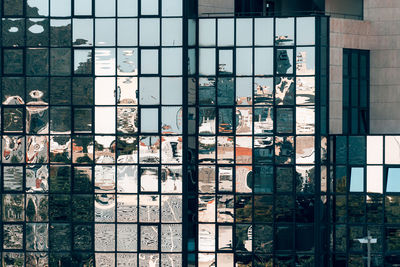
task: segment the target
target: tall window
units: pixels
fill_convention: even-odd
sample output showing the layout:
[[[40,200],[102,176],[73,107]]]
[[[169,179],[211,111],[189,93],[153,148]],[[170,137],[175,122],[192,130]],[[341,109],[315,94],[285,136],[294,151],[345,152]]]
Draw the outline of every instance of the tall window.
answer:
[[[343,54],[343,134],[364,134],[369,132],[369,51],[365,50],[344,49]]]

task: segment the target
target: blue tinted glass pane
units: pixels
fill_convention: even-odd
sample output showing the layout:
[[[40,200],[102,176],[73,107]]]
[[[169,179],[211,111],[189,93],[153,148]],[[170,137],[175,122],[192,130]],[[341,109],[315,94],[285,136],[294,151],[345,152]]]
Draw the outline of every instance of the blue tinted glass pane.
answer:
[[[363,192],[364,190],[364,169],[362,168],[353,168],[351,169],[350,188],[350,192]]]
[[[400,192],[400,168],[390,168],[388,169],[387,186],[386,191],[389,192]]]

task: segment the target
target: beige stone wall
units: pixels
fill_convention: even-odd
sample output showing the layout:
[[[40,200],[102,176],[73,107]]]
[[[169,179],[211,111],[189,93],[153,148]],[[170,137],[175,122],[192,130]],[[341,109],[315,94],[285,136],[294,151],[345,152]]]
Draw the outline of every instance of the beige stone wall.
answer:
[[[370,72],[370,103],[371,107],[370,120],[370,130],[372,134],[377,134],[400,133],[400,0],[364,0],[364,21],[332,18],[330,24],[330,65],[330,131],[333,135],[342,133],[342,48],[366,49],[370,51],[370,63],[371,67]]]

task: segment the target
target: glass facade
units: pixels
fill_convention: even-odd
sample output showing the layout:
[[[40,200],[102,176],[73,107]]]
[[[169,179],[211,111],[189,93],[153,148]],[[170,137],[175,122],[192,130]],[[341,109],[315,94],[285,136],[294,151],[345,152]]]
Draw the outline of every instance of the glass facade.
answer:
[[[1,266],[191,266],[195,267],[324,266],[349,266],[359,266],[366,249],[352,240],[366,235],[379,236],[373,251],[374,264],[398,262],[396,207],[399,186],[398,137],[392,136],[328,136],[328,77],[329,45],[327,17],[218,17],[198,18],[185,0],[3,0],[1,7],[1,202]]]
[[[396,266],[400,261],[398,253],[400,249],[399,236],[400,227],[399,194],[400,190],[399,183],[400,145],[400,137],[391,135],[383,136],[337,136],[331,137],[331,147],[333,154],[331,169],[332,179],[330,199],[331,203],[330,221],[332,226],[331,249],[333,266],[366,266],[365,256],[368,252],[367,244],[361,244],[358,240],[369,235],[377,241],[371,245],[371,266]]]

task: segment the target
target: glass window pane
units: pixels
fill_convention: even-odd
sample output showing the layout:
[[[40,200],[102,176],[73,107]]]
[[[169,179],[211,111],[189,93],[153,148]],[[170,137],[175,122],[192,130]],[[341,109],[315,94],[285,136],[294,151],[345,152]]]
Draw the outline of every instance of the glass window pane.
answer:
[[[115,59],[115,49],[109,49],[105,48],[103,49],[95,49],[95,74],[100,76],[115,75],[116,64]]]
[[[291,49],[279,49],[277,50],[276,51],[276,58],[275,56],[276,64],[276,73],[279,74],[289,74],[293,73],[293,50]]]
[[[256,18],[255,21],[255,45],[258,46],[272,46],[273,44],[273,18]]]
[[[50,0],[50,15],[53,16],[57,17],[62,17],[71,16],[71,0]]]
[[[400,164],[400,136],[386,136],[385,139],[385,163],[388,164]]]
[[[140,45],[143,46],[159,46],[160,42],[160,20],[158,19],[153,19],[147,18],[145,19],[140,19]]]
[[[253,43],[253,23],[252,19],[236,19],[236,46],[251,46]]]
[[[74,0],[74,13],[75,17],[77,14],[78,16],[83,15],[91,16],[92,14],[92,0]]]
[[[96,46],[114,46],[115,44],[115,19],[96,19],[95,22],[95,26]]]
[[[160,1],[156,0],[141,0],[141,15],[158,15],[159,11],[158,2]]]
[[[354,167],[351,168],[350,187],[350,192],[363,192],[364,190],[364,168]]]
[[[162,51],[162,75],[182,75],[182,49],[180,48],[163,48]]]
[[[256,48],[255,51],[255,75],[272,75],[273,73],[273,48]]]
[[[389,192],[400,192],[400,168],[388,168],[387,180],[387,184],[386,191]]]
[[[162,0],[162,16],[181,16],[182,14],[182,10],[183,0]]]
[[[181,105],[182,103],[182,78],[173,78],[163,77],[162,80],[162,104],[165,105]]]
[[[138,0],[118,0],[118,16],[121,17],[136,17],[138,13]]]
[[[92,46],[93,44],[93,20],[91,19],[74,19],[73,22],[73,45],[76,46]]]
[[[252,52],[253,52],[251,48],[237,48],[236,51],[236,75],[240,76],[243,75],[252,75],[253,62],[252,58],[253,58]]]
[[[139,103],[142,105],[155,105],[159,104],[160,100],[160,81],[158,77],[141,77],[139,83],[139,93],[140,99]]]
[[[27,0],[26,12],[27,16],[31,17],[42,16],[48,16],[49,12],[49,5],[48,0]],[[16,1],[11,1],[14,2]]]
[[[123,76],[138,75],[138,66],[137,68],[138,53],[137,48],[118,48],[118,56],[117,54],[118,62],[117,75]]]
[[[367,136],[367,164],[382,164],[383,162],[383,136]]]
[[[181,46],[182,44],[182,19],[176,18],[170,18],[166,19],[162,19],[162,45],[165,46]]]
[[[115,16],[115,1],[117,0],[95,0],[95,16],[98,17],[111,17]]]
[[[214,19],[201,19],[199,22],[199,45],[202,46],[214,46],[216,42],[216,20]]]
[[[296,25],[297,29],[296,31],[297,45],[314,45],[315,43],[315,18],[313,17],[306,17],[302,18],[300,17],[296,19],[298,20]]]
[[[311,47],[300,47],[302,48],[297,48],[296,65],[296,74],[299,75],[314,75],[315,73],[315,48]]]
[[[118,46],[137,46],[138,40],[138,36],[137,27],[138,29],[137,19],[118,19]]]
[[[218,22],[218,46],[233,46],[234,44],[234,20],[232,19],[219,19]]]
[[[287,46],[294,45],[294,18],[278,18],[276,19],[275,40],[275,44],[281,46]]]
[[[199,66],[199,71],[200,75],[215,75],[215,64],[216,66],[215,57],[215,49],[200,49],[199,54],[200,59]]]
[[[367,192],[372,193],[383,193],[383,167],[381,166],[367,166]]]
[[[159,59],[159,50],[155,49],[145,49],[141,50],[141,67],[140,65],[141,74],[158,74],[159,70],[159,63],[158,65]]]

